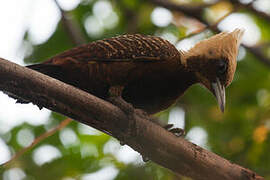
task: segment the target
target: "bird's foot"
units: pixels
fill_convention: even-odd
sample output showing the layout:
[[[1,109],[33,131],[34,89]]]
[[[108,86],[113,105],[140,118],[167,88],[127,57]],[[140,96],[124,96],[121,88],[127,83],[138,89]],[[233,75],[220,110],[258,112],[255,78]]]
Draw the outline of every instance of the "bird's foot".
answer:
[[[184,136],[185,134],[185,133],[184,129],[178,128],[174,128],[173,126],[175,125],[171,124],[163,125],[162,124],[156,117],[150,116],[144,111],[140,109],[135,109],[135,113],[141,117],[142,118],[147,119],[156,124],[162,127],[168,131],[174,134],[175,136],[180,137]]]
[[[147,119],[152,118],[147,114],[149,113],[147,113],[141,109],[136,108],[135,110],[134,108],[134,112],[139,116],[142,118]]]
[[[128,126],[131,127],[136,127],[134,123],[136,122],[133,120],[133,116],[135,111],[132,105],[124,100],[122,97],[118,96],[119,97],[109,97],[107,100],[114,105],[121,109],[126,115],[129,120],[128,123],[129,123]],[[118,137],[119,140],[121,145],[125,145],[126,139],[125,141],[126,137]],[[127,129],[131,129],[133,128],[129,128]],[[127,133],[131,133],[133,132],[129,132]]]
[[[136,127],[135,123],[136,123],[133,119],[134,110],[133,106],[129,103],[128,103],[121,97],[108,97],[110,98],[106,99],[114,105],[121,109],[126,115],[128,119],[128,126],[131,127]],[[127,141],[127,139],[125,139],[129,136],[119,136],[118,139],[121,146],[125,145]],[[128,129],[127,133],[130,134],[134,133],[130,131],[133,131],[132,128],[126,128]],[[132,137],[131,135],[130,137]]]
[[[175,128],[174,129],[173,124],[168,124],[164,126],[163,127],[163,128],[174,134],[176,137],[181,137],[185,135],[185,130],[180,128]]]
[[[131,128],[128,128],[127,127],[128,131],[127,133],[132,134],[136,133],[134,129],[135,126],[136,128],[135,120],[133,120],[133,118],[135,111],[134,107],[129,103],[125,101],[122,97],[123,86],[114,86],[110,88],[108,94],[109,92],[109,97],[106,99],[114,105],[121,109],[126,115],[129,121],[128,122],[128,126]],[[123,137],[118,137],[119,140],[121,145],[125,145],[126,140],[127,136]],[[130,137],[133,137],[131,134]]]
[[[118,107],[128,115],[128,116],[134,113],[134,109],[132,105],[124,100],[122,97],[122,92],[124,87],[122,86],[113,86],[111,87],[110,88],[108,92],[109,96],[109,98],[107,100]]]
[[[134,113],[134,109],[132,105],[124,100],[123,98],[119,96],[117,97],[111,96],[113,97],[109,97],[107,100],[114,105],[120,108],[123,112],[129,116]]]
[[[147,162],[151,160],[147,157],[142,155],[142,158],[144,162]]]
[[[122,94],[124,87],[123,86],[119,86],[118,85],[110,87],[108,91],[109,97],[121,97],[122,95]]]

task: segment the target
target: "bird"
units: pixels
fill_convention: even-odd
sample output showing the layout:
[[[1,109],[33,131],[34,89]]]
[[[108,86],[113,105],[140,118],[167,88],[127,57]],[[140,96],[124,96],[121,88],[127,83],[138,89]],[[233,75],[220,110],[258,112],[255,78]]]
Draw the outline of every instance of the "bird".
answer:
[[[105,100],[113,96],[122,98],[125,102],[129,103],[135,108],[140,109],[151,115],[166,109],[176,102],[179,97],[191,86],[198,83],[205,87],[214,95],[222,112],[224,112],[225,106],[225,88],[232,82],[236,67],[238,50],[244,30],[236,29],[231,32],[222,32],[207,39],[198,42],[194,47],[187,51],[178,51],[175,46],[168,41],[155,36],[136,34],[127,34],[96,41],[73,48],[50,58],[42,63],[27,66],[27,67],[57,79]]]

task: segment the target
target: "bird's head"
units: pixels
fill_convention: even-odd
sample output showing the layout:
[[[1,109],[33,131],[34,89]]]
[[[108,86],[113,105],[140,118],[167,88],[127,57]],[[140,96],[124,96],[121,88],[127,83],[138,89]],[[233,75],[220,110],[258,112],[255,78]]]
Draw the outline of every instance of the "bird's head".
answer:
[[[220,33],[208,39],[202,41],[197,44],[191,49],[187,52],[184,53],[184,59],[185,63],[190,70],[195,74],[197,81],[208,89],[213,93],[216,98],[222,112],[224,112],[225,104],[225,88],[232,82],[236,68],[237,61],[236,60],[241,39],[244,31],[239,29],[237,29],[230,33],[226,32]]]

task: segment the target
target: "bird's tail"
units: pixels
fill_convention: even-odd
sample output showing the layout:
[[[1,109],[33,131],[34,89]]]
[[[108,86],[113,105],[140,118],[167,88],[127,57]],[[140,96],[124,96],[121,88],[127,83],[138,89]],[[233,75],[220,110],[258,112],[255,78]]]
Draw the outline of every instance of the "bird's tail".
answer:
[[[49,76],[57,79],[61,79],[61,67],[57,65],[51,64],[34,64],[32,65],[26,66],[26,67],[39,72],[45,74]]]
[[[56,65],[50,64],[34,64],[32,65],[27,66],[25,67],[30,68],[30,69],[35,70],[41,73],[57,79],[61,79],[61,67]],[[7,94],[11,97],[15,99],[17,99],[16,103],[20,103],[22,104],[29,103],[29,101],[22,99],[14,95],[10,94]]]

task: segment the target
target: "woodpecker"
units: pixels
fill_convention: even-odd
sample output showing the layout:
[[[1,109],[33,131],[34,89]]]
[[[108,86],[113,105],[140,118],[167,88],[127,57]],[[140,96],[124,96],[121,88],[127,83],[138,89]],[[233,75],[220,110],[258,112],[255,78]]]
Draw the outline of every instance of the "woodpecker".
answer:
[[[243,34],[242,30],[237,29],[232,32],[222,32],[198,43],[188,51],[179,51],[169,42],[159,37],[136,34],[130,35],[124,35],[97,41],[79,46],[66,51],[55,56],[40,64],[31,65],[27,67],[40,72],[83,90],[96,96],[107,100],[111,95],[121,96],[123,100],[144,111],[149,114],[153,114],[164,110],[174,103],[191,85],[199,83],[207,88],[216,98],[222,112],[224,111],[225,105],[225,88],[232,82],[236,67],[236,60],[241,39]]]

